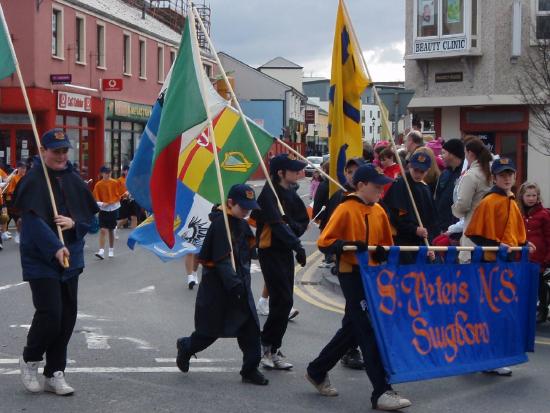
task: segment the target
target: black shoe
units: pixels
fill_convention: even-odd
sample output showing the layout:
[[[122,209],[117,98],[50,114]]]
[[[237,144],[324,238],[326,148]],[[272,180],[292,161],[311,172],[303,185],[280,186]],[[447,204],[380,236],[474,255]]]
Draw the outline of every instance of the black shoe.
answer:
[[[538,310],[537,313],[536,321],[538,324],[546,322],[548,317],[548,311],[544,311]]]
[[[364,368],[364,364],[361,353],[358,349],[352,349],[347,352],[341,359],[341,364],[345,367],[352,369],[360,370]]]
[[[249,383],[257,385],[267,385],[269,382],[269,380],[265,378],[265,376],[257,369],[256,369],[245,374],[241,373],[243,383]]]
[[[184,344],[184,340],[185,339],[181,338],[177,340],[177,352],[176,363],[179,370],[185,373],[189,372],[190,359],[194,354],[187,351]]]

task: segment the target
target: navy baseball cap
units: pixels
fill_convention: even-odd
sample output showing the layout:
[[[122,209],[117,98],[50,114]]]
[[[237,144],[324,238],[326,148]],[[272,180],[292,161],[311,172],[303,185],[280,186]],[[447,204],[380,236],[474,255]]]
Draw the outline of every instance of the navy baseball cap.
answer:
[[[363,158],[355,157],[356,158],[351,158],[348,160],[347,161],[345,165],[345,169],[347,169],[352,166],[356,166],[359,167],[366,164],[366,162]]]
[[[355,172],[353,176],[353,182],[355,186],[359,182],[371,182],[378,185],[384,185],[394,181],[385,175],[382,170],[371,163],[367,163],[359,167]]]
[[[431,159],[426,153],[422,152],[415,152],[410,158],[409,163],[410,167],[423,171],[427,171],[431,166]]]
[[[111,171],[111,169],[110,168],[106,166],[102,166],[99,171],[101,173],[110,173]]]
[[[47,149],[72,148],[72,145],[69,140],[63,129],[57,128],[48,131],[42,135],[41,139],[41,143],[44,148]]]
[[[284,153],[276,156],[271,159],[270,164],[270,172],[272,175],[277,173],[280,170],[300,171],[306,167],[307,163],[291,158],[288,154]]]
[[[497,159],[492,163],[491,168],[491,174],[496,175],[504,171],[509,170],[509,171],[516,172],[516,168],[514,162],[509,158],[499,158],[501,159]]]
[[[255,193],[252,187],[248,185],[244,184],[236,184],[231,187],[228,194],[228,199],[231,199],[242,208],[248,210],[256,209],[260,209],[260,208],[256,200]]]

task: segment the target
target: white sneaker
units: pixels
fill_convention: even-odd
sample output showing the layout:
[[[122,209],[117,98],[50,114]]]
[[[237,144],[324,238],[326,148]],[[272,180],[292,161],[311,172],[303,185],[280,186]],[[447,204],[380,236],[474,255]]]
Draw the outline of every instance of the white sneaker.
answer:
[[[198,278],[196,274],[194,273],[190,274],[188,274],[187,277],[188,286],[189,290],[192,290],[198,283]]]
[[[258,301],[257,307],[257,311],[258,315],[267,316],[269,315],[269,300],[268,298],[260,297]]]
[[[298,316],[299,312],[300,311],[293,307],[290,312],[289,315],[288,319],[289,321],[292,320]]]
[[[271,358],[274,365],[274,369],[279,370],[288,370],[293,368],[292,364],[283,360],[284,356],[279,350],[276,354],[271,354]]]
[[[108,254],[108,258],[109,257],[111,258],[114,257],[114,248],[109,248]]]
[[[20,367],[20,372],[21,380],[23,384],[27,391],[34,393],[41,392],[42,388],[38,380],[38,369],[40,362],[24,362],[23,357],[20,357],[19,363]]]
[[[52,378],[46,378],[44,385],[44,391],[52,392],[58,395],[63,396],[68,396],[74,394],[74,389],[65,382],[64,372],[60,371],[55,371]]]
[[[407,399],[403,398],[396,392],[392,390],[389,390],[384,393],[378,398],[377,403],[376,409],[380,410],[389,411],[399,410],[400,409],[411,406],[412,403]]]
[[[3,233],[2,233],[1,237],[3,241],[6,241],[11,239],[12,238],[10,233],[9,232],[5,232]]]
[[[116,227],[113,231],[114,233],[114,237],[117,241],[119,239],[118,230]]]
[[[263,352],[263,354],[260,363],[264,368],[269,369],[274,369],[275,367],[272,358],[271,348],[270,348]]]
[[[98,252],[95,253],[95,256],[102,260],[104,259],[104,249],[99,249]]]
[[[503,367],[499,368],[491,370],[487,370],[482,373],[495,375],[502,376],[510,376],[512,375],[512,371],[510,368],[506,367]]]
[[[20,234],[17,232],[15,236],[14,241],[16,244],[20,244]]]

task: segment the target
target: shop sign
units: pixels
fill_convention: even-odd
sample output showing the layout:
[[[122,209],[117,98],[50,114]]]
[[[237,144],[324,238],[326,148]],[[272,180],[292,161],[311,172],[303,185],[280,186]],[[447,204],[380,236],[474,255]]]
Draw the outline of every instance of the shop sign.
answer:
[[[72,81],[72,75],[70,74],[51,74],[50,76],[50,80],[52,84],[70,84]]]
[[[102,79],[102,90],[105,91],[122,91],[123,87],[123,79]]]
[[[107,112],[106,116],[110,118],[114,117],[127,119],[139,121],[147,121],[151,115],[152,111],[152,107],[148,105],[127,102],[123,101],[114,100],[108,100],[106,106]]]
[[[91,112],[91,97],[83,95],[65,92],[59,91],[58,94],[58,109],[63,110],[81,112]]]
[[[468,42],[466,37],[459,37],[457,38],[434,39],[430,40],[416,40],[414,44],[413,51],[416,54],[441,53],[463,51],[467,49]]]
[[[315,122],[315,110],[305,110],[305,123],[308,124],[314,124]]]
[[[461,72],[450,72],[446,73],[436,73],[435,76],[435,82],[437,83],[454,82],[462,82],[463,80],[463,73]]]

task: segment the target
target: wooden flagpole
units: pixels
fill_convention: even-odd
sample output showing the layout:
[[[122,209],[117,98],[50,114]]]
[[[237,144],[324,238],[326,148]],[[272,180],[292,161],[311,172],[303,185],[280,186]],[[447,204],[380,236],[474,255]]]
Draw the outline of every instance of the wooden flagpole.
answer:
[[[416,246],[394,246],[399,248],[402,252],[417,252],[422,247]],[[429,246],[426,248],[430,251],[441,252],[445,252],[452,248],[451,247],[445,246]],[[483,251],[490,252],[498,252],[501,248],[498,246],[484,246],[480,247]],[[471,252],[479,247],[465,246],[459,246],[455,247],[457,251],[467,251]],[[351,245],[349,246],[344,246],[342,250],[349,251],[356,251],[358,247]],[[511,251],[522,251],[523,247],[509,247],[508,250]],[[379,246],[367,246],[368,251],[375,251]],[[387,251],[392,247],[390,246],[381,246]]]
[[[424,227],[408,181],[406,177],[406,173],[400,157],[397,152],[396,145],[392,135],[390,133],[390,143],[395,153],[401,172],[409,196],[411,201],[416,218],[420,227]],[[350,24],[352,35],[359,50],[363,67],[372,83],[372,79],[362,50],[360,47],[356,33],[352,24]],[[390,131],[389,122],[386,112],[381,110],[382,114],[382,119],[388,131]],[[372,86],[375,98],[380,106],[380,98],[373,81]],[[342,3],[344,11],[348,21],[351,21],[346,5],[344,0],[340,0]],[[426,246],[430,246],[427,238],[424,238],[424,242]]]
[[[216,172],[220,197],[220,203],[222,208],[225,226],[227,233],[230,250],[230,256],[232,265],[234,270],[237,270],[233,252],[233,244],[229,224],[226,204],[220,165],[212,119],[208,102],[204,101],[205,94],[204,73],[202,66],[202,61],[198,52],[199,48],[198,44],[196,26],[196,19],[193,19],[193,26],[192,35],[193,48],[192,48],[195,61],[201,62],[200,72],[196,74],[200,78],[199,83],[199,87],[203,98],[203,103],[205,107],[207,116],[207,123],[209,132],[210,144],[212,145]],[[193,8],[193,14],[195,11],[193,6]],[[187,18],[191,17],[188,14]]]
[[[217,52],[209,35],[199,15],[194,6],[193,5],[192,10],[196,20],[199,24],[204,35],[207,41],[218,66],[219,67],[227,87],[230,92],[234,104],[240,115],[246,131],[251,143],[254,148],[259,160],[260,165],[264,173],[267,182],[274,194],[276,199],[278,208],[282,216],[285,216],[285,213],[274,186],[270,178],[270,176],[250,129],[244,113],[238,101],[219,58]]]
[[[0,18],[4,27],[7,36],[7,40],[15,63],[15,68],[20,85],[24,100],[27,112],[30,119],[34,137],[37,148],[39,148],[38,153],[41,163],[47,186],[54,215],[54,217],[58,216],[58,211],[47,169],[40,149],[42,146],[39,137],[36,125],[28,97],[18,61],[13,44],[12,43],[7,24],[2,7],[0,4]],[[57,230],[59,238],[63,245],[65,245],[63,234],[60,225],[57,225]],[[64,267],[67,268],[70,266],[67,258],[64,258]]]

